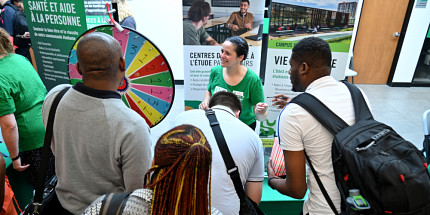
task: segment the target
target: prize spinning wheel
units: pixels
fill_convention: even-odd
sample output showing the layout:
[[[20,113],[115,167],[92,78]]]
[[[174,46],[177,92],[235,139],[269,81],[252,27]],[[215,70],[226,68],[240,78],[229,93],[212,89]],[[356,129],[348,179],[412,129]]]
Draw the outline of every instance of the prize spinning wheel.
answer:
[[[149,40],[141,34],[131,29],[126,28],[121,32],[112,25],[102,25],[88,30],[77,39],[69,55],[69,77],[72,85],[82,80],[82,76],[77,71],[75,65],[77,61],[76,50],[80,38],[84,35],[94,31],[106,33],[114,37],[120,44],[123,52],[126,65],[125,77],[121,85],[117,90],[121,95],[123,101],[127,106],[135,111],[144,118],[149,126],[152,127],[162,121],[169,111],[172,105],[174,97],[174,79],[169,65],[166,59],[159,49]]]

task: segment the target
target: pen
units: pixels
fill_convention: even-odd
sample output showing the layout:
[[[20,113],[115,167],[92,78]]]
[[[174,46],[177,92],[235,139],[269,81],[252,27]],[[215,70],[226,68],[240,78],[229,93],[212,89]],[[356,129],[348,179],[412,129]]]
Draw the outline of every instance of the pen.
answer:
[[[290,97],[266,97],[269,98],[275,98],[284,99],[288,99]]]

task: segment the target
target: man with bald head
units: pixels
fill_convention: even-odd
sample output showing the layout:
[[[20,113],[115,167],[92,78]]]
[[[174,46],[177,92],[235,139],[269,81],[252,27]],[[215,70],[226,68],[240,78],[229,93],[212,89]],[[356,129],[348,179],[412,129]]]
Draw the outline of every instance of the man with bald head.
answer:
[[[53,139],[51,147],[56,159],[56,171],[58,178],[56,193],[61,204],[67,210],[64,214],[81,214],[95,199],[104,194],[112,192],[132,191],[143,186],[144,176],[151,164],[150,148],[151,144],[149,128],[144,119],[134,111],[126,107],[117,91],[124,77],[125,71],[125,63],[119,43],[112,37],[104,33],[95,32],[83,36],[77,46],[77,59],[76,68],[82,76],[83,83],[78,82],[68,90],[60,102],[57,109],[54,124]],[[43,107],[43,118],[46,125],[50,107],[56,95],[63,89],[71,85],[59,85],[51,90],[46,97]]]

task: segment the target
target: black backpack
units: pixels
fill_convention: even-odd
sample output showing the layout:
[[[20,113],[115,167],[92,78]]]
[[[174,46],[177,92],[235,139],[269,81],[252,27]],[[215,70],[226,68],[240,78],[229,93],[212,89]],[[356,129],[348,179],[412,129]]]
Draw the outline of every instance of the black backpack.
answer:
[[[30,39],[26,38],[21,38],[22,35],[26,32],[28,32],[28,26],[25,14],[21,11],[20,11],[18,7],[7,1],[3,7],[3,8],[7,7],[11,7],[15,12],[14,13],[14,24],[13,22],[14,29],[13,34],[10,36],[14,37],[14,45],[15,45],[20,48],[29,48],[31,45]],[[4,22],[3,17],[4,16],[0,15],[0,22]]]
[[[425,159],[421,151],[416,148],[413,144],[405,140],[390,127],[380,122],[374,120],[361,92],[355,85],[343,81],[351,92],[355,113],[356,124],[350,126],[346,123],[315,97],[305,92],[290,101],[299,105],[306,110],[331,132],[334,136],[332,147],[332,160],[336,182],[342,201],[342,214],[351,214],[355,213],[364,214],[430,214],[430,177]],[[335,214],[339,214],[324,187],[309,159],[306,155],[310,167],[324,196]]]

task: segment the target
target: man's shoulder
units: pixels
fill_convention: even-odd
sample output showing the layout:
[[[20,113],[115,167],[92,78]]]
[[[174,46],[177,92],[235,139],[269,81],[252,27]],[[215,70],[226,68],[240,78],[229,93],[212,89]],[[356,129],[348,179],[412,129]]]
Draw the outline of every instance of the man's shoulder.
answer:
[[[58,85],[51,89],[48,93],[45,98],[45,100],[48,100],[50,97],[54,96],[60,91],[67,87],[71,87],[73,85],[67,84],[62,84]]]
[[[183,28],[189,28],[194,27],[192,23],[192,21],[188,20],[183,20]]]
[[[3,7],[4,11],[2,12],[11,13],[15,13],[15,12],[20,10],[14,5],[8,1],[8,2],[5,3]]]

